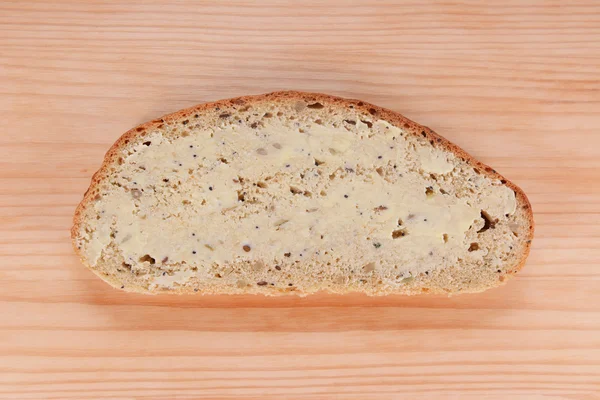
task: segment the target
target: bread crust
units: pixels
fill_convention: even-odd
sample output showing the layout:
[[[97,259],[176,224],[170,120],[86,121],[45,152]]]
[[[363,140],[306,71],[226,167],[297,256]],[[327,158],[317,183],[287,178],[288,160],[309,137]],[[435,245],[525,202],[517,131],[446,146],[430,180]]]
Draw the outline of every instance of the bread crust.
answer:
[[[416,123],[397,112],[356,99],[349,99],[325,94],[296,91],[280,91],[263,94],[238,97],[200,104],[168,114],[137,126],[124,133],[110,148],[105,155],[101,167],[92,177],[91,182],[75,212],[71,232],[72,243],[75,251],[85,266],[100,276],[100,272],[90,266],[76,242],[76,238],[84,219],[84,210],[93,203],[100,184],[109,174],[109,168],[118,162],[119,152],[130,143],[144,136],[153,129],[158,129],[165,124],[174,124],[207,111],[237,105],[250,105],[266,102],[274,103],[296,101],[302,101],[312,104],[317,102],[327,106],[336,106],[344,109],[352,107],[356,110],[373,115],[413,135],[423,137],[435,145],[453,153],[458,157],[473,167],[479,169],[480,173],[492,179],[497,179],[514,191],[517,202],[517,207],[521,207],[524,211],[529,224],[525,247],[521,258],[518,263],[507,275],[513,275],[522,269],[530,252],[535,227],[532,207],[526,195],[522,189],[489,166],[476,159],[460,147],[439,135],[429,128]],[[100,277],[110,283],[113,287],[123,289],[121,284],[115,277],[103,275]],[[128,291],[147,293],[152,292],[141,288],[127,287]],[[167,293],[190,293],[189,290],[174,290]],[[443,293],[435,290],[429,290],[428,293]],[[198,294],[211,294],[206,291]]]

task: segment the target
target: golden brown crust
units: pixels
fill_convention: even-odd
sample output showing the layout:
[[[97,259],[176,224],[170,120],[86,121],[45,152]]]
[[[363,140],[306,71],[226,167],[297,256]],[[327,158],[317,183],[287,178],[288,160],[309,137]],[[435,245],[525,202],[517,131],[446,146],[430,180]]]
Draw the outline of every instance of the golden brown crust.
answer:
[[[529,224],[528,236],[525,240],[525,249],[519,263],[509,274],[515,274],[523,268],[530,250],[534,232],[534,224],[532,207],[525,193],[516,185],[487,165],[477,160],[460,147],[439,135],[429,128],[422,126],[398,113],[360,100],[343,98],[320,93],[313,93],[294,91],[281,91],[259,95],[245,96],[201,104],[175,112],[142,124],[129,130],[116,141],[107,152],[100,168],[93,176],[89,187],[74,214],[74,224],[71,230],[71,236],[74,248],[83,263],[95,273],[101,275],[88,264],[76,243],[76,236],[82,223],[85,208],[91,203],[97,194],[98,186],[108,175],[108,170],[118,159],[120,149],[139,138],[144,136],[153,129],[159,128],[165,124],[176,123],[206,111],[238,105],[266,102],[304,101],[310,104],[318,103],[356,109],[373,115],[409,132],[416,136],[421,136],[430,141],[432,145],[439,146],[451,152],[490,178],[499,180],[514,191],[517,199],[517,207],[521,207],[524,211]],[[123,287],[119,281],[103,274],[102,278],[118,289]],[[128,291],[144,293],[149,293],[141,288],[128,287]],[[428,293],[437,293],[433,290]]]

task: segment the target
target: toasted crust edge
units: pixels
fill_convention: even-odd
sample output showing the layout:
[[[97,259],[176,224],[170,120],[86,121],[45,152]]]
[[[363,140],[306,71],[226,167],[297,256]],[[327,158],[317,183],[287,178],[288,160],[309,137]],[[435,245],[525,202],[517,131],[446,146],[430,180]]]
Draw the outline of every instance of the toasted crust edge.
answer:
[[[500,180],[515,192],[517,206],[526,211],[526,217],[529,223],[528,234],[525,243],[525,248],[519,262],[498,286],[506,284],[508,280],[523,268],[530,252],[535,229],[535,225],[531,203],[522,189],[489,166],[476,159],[459,146],[439,135],[429,128],[419,124],[394,111],[361,100],[346,98],[320,93],[296,91],[278,91],[264,94],[244,96],[226,99],[200,104],[174,112],[136,126],[125,133],[109,148],[98,171],[92,177],[91,182],[76,210],[73,219],[73,225],[71,229],[71,239],[74,250],[84,265],[102,279],[118,289],[123,289],[119,281],[110,276],[101,276],[95,269],[91,267],[78,247],[76,241],[76,236],[82,223],[84,211],[92,201],[95,195],[94,191],[99,183],[108,176],[108,169],[119,157],[118,151],[153,128],[157,128],[166,123],[174,123],[216,107],[222,107],[251,103],[286,101],[292,101],[319,102],[340,107],[348,107],[352,105],[354,109],[373,115],[409,132],[416,136],[420,136],[451,152],[470,165],[479,169],[481,173],[490,178]],[[126,291],[150,294],[154,292],[129,287]],[[172,294],[187,294],[190,292],[171,291]],[[434,294],[444,293],[434,290],[427,293]],[[214,294],[210,293],[198,292],[197,294]],[[291,291],[291,294],[304,294]]]

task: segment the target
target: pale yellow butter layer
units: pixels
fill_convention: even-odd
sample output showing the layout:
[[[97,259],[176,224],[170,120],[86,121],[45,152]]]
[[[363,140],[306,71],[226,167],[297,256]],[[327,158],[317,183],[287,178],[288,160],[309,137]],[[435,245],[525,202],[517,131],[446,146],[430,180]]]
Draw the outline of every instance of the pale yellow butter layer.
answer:
[[[421,172],[444,175],[452,172],[455,156],[449,152],[408,142],[400,129],[384,121],[376,121],[371,130],[358,120],[357,132],[315,124],[301,132],[282,125],[276,118],[258,130],[240,126],[215,127],[170,140],[157,133],[151,134],[126,157],[118,174],[126,185],[103,196],[94,206],[99,216],[85,251],[87,259],[94,265],[110,242],[115,241],[127,262],[135,263],[147,254],[155,259],[197,267],[196,271],[187,270],[171,275],[147,276],[149,284],[169,287],[184,283],[195,275],[202,278],[212,263],[225,264],[240,260],[270,262],[287,253],[302,257],[307,262],[323,260],[324,251],[338,253],[366,264],[372,262],[378,266],[392,262],[402,267],[398,272],[424,270],[423,259],[429,260],[428,265],[455,260],[466,247],[465,233],[479,217],[482,209],[494,217],[514,213],[516,204],[514,191],[502,185],[492,185],[481,176],[481,193],[477,204],[468,204],[464,199],[443,195],[427,196],[426,189],[428,185],[422,173],[398,170],[398,180],[392,184],[372,170],[375,166],[388,161],[403,166],[408,156]],[[290,178],[313,167],[317,163],[330,171],[332,166],[351,171],[361,168],[371,172],[358,176],[350,174],[344,179],[327,179],[327,189],[322,193],[290,193]],[[239,177],[265,185],[275,205],[261,213],[251,213],[240,219]]]

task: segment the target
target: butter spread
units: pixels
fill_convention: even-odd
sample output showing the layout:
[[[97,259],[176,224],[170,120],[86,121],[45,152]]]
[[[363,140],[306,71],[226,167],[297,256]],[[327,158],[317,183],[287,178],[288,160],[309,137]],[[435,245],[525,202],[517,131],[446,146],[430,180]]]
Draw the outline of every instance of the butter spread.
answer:
[[[450,157],[454,158],[453,154],[451,153],[441,151],[432,147],[428,147],[420,146],[417,150],[422,169],[426,172],[440,174],[450,173],[454,168],[453,164],[447,160]]]
[[[150,134],[127,155],[118,175],[119,187],[105,194],[93,205],[99,216],[86,249],[88,259],[94,265],[112,240],[118,244],[126,263],[134,264],[147,255],[157,262],[184,263],[196,269],[148,277],[150,285],[170,287],[187,282],[194,274],[201,277],[213,263],[224,264],[242,260],[271,262],[287,253],[307,262],[322,261],[351,254],[359,262],[400,265],[400,272],[422,270],[430,259],[455,261],[457,253],[466,246],[464,233],[479,219],[482,208],[492,215],[513,214],[516,204],[514,192],[506,187],[482,182],[478,204],[469,204],[463,199],[444,194],[427,195],[428,182],[418,169],[428,173],[445,174],[453,170],[454,155],[432,147],[417,144],[415,171],[405,168],[410,145],[401,129],[382,121],[375,121],[371,130],[359,120],[353,129],[335,128],[314,123],[307,129],[292,129],[274,118],[259,129],[238,125],[214,127],[171,140],[158,133]],[[250,181],[263,195],[257,203],[244,198],[245,187]],[[379,166],[395,167],[395,182],[391,183],[376,170]],[[360,167],[365,171],[361,175],[355,173]]]

